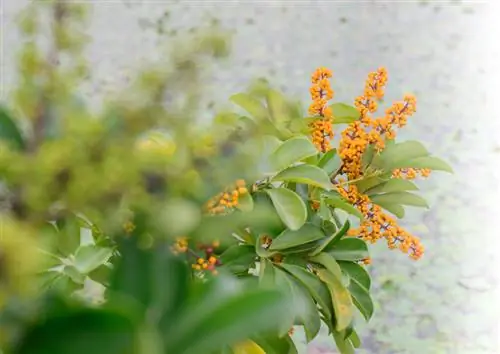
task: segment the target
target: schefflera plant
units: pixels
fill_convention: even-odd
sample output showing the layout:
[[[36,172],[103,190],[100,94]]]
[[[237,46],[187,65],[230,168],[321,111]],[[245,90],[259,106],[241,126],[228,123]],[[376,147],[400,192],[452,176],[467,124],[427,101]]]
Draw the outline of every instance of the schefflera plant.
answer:
[[[298,315],[291,313],[283,322],[280,330],[271,337],[250,339],[268,353],[292,353],[297,351],[290,335],[296,325],[303,326],[307,343],[318,335],[322,322],[327,326],[341,353],[353,353],[361,344],[355,329],[356,310],[368,321],[373,315],[374,307],[371,295],[371,278],[365,267],[370,263],[368,244],[385,238],[389,248],[398,248],[415,260],[423,255],[424,248],[419,239],[399,226],[396,219],[404,218],[406,206],[428,208],[427,202],[417,193],[418,187],[412,180],[418,177],[426,177],[434,170],[452,172],[451,166],[433,155],[418,141],[396,142],[396,129],[404,126],[409,118],[416,110],[416,101],[413,95],[405,95],[403,99],[386,109],[385,116],[374,118],[387,81],[387,72],[383,67],[368,75],[363,94],[356,98],[353,105],[342,103],[329,103],[334,94],[329,82],[332,72],[324,67],[313,72],[310,92],[313,100],[306,116],[299,106],[262,81],[247,92],[233,95],[230,100],[245,110],[247,114],[227,113],[222,117],[226,122],[243,126],[247,129],[264,129],[266,134],[262,140],[261,179],[250,185],[248,195],[237,205],[217,208],[217,213],[246,213],[250,217],[254,210],[267,210],[273,221],[264,225],[248,222],[246,227],[234,231],[235,243],[219,255],[219,266],[241,277],[257,276],[262,288],[283,288],[290,297],[295,309],[300,310]],[[344,126],[336,148],[331,147],[335,127]]]

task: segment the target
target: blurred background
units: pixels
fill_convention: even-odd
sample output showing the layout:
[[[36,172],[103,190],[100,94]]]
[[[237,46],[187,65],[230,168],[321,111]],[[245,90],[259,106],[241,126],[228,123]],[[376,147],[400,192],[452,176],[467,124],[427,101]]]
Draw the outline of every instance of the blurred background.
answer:
[[[432,153],[449,161],[455,170],[454,175],[436,173],[430,180],[418,182],[431,206],[430,211],[410,210],[403,226],[422,238],[427,252],[422,260],[414,262],[398,252],[390,252],[383,243],[372,248],[373,260],[370,270],[374,277],[376,312],[371,322],[360,329],[365,353],[498,353],[499,314],[497,282],[498,234],[497,227],[500,172],[500,119],[497,115],[499,85],[500,41],[498,35],[499,3],[472,1],[323,1],[319,0],[241,1],[93,0],[92,6],[87,55],[94,72],[81,92],[99,107],[99,98],[124,86],[132,72],[147,60],[161,55],[159,47],[180,33],[211,23],[233,33],[232,55],[217,65],[205,79],[208,91],[206,96],[207,120],[213,111],[226,105],[229,95],[245,89],[252,79],[264,77],[287,94],[308,102],[309,76],[317,66],[326,66],[334,71],[333,86],[336,100],[350,103],[362,92],[366,74],[384,65],[390,74],[385,98],[388,104],[409,91],[417,96],[417,111],[406,128],[399,133],[400,139],[419,139]],[[20,41],[15,22],[17,13],[27,4],[28,0],[2,0],[1,100],[6,98],[16,79],[12,74]],[[302,353],[334,353],[334,344],[325,334],[306,347],[302,333],[296,335]]]

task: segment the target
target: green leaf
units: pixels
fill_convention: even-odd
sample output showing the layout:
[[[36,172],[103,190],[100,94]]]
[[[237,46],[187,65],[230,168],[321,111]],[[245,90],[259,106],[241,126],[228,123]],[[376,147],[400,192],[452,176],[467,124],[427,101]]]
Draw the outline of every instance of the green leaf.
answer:
[[[325,171],[315,166],[303,164],[302,165],[294,166],[286,169],[277,174],[271,181],[280,181],[289,182],[302,183],[322,188],[326,190],[332,189],[332,185],[328,176]]]
[[[400,219],[402,219],[405,215],[405,210],[403,206],[399,204],[387,203],[389,202],[382,202],[380,201],[376,204],[378,205],[384,209],[388,211]]]
[[[322,168],[328,175],[332,174],[340,168],[341,162],[340,158],[337,153],[336,149],[332,149],[323,155],[322,156],[318,163],[318,167]]]
[[[79,220],[73,213],[65,218],[58,221],[57,223],[57,227],[59,231],[57,234],[57,243],[56,245],[60,253],[66,256],[70,255],[76,251],[80,244],[80,228],[81,228]]]
[[[342,279],[342,271],[335,258],[333,258],[331,254],[325,253],[321,253],[317,255],[310,257],[310,261],[321,265],[334,275],[340,280]]]
[[[322,311],[328,319],[332,320],[333,307],[328,288],[319,278],[310,272],[303,268],[303,267],[291,264],[281,263],[279,266],[284,269],[299,281],[309,292],[313,298],[320,307]]]
[[[330,209],[326,204],[323,198],[320,201],[320,206],[317,214],[323,219],[323,220],[328,221],[332,220],[332,213]]]
[[[370,198],[373,203],[377,204],[381,203],[392,204],[396,204],[412,206],[419,207],[429,208],[428,204],[423,198],[418,195],[412,193],[406,192],[395,192],[391,193],[381,194],[376,195],[372,195]]]
[[[372,317],[374,309],[374,305],[368,290],[359,283],[355,279],[351,279],[348,288],[351,294],[354,304],[366,320],[367,322]]]
[[[300,229],[296,230],[286,230],[281,234],[274,239],[270,247],[270,250],[283,250],[298,246],[314,241],[321,239],[325,237],[325,235],[320,228],[310,223],[305,223]]]
[[[69,353],[80,354],[117,354],[130,353],[135,344],[136,325],[133,320],[124,315],[104,309],[95,309],[87,308],[62,312],[60,311],[28,328],[18,347],[13,353],[18,354],[65,354]]]
[[[255,98],[250,95],[243,93],[232,95],[229,100],[236,104],[242,108],[259,121],[268,118],[268,110],[263,106],[259,100]]]
[[[366,243],[362,240],[358,238],[344,238],[332,246],[328,253],[334,257],[338,261],[344,260],[345,261],[357,261],[362,260],[369,257],[368,249]]]
[[[113,250],[109,248],[98,247],[94,245],[87,245],[85,246],[80,246],[77,250],[74,256],[74,264],[78,271],[83,274],[87,274],[96,269],[108,261],[113,254]]]
[[[281,93],[274,89],[270,89],[267,93],[267,103],[270,113],[273,122],[280,128],[284,127],[291,119],[290,115],[290,111],[286,100]]]
[[[363,153],[362,158],[362,166],[363,170],[366,170],[371,164],[376,154],[376,152],[374,144],[369,144]]]
[[[423,157],[419,157],[411,159],[398,161],[390,165],[395,169],[400,168],[411,168],[426,169],[443,171],[453,173],[452,167],[447,163],[441,159],[436,157],[430,156],[425,156]]]
[[[220,276],[216,280],[221,284],[209,292],[202,295],[195,305],[178,318],[165,340],[169,345],[169,350],[173,353],[182,353],[186,354],[207,353],[227,345],[231,345],[259,333],[276,330],[282,323],[284,316],[295,312],[290,310],[290,304],[281,292],[275,290],[249,289],[241,289],[229,295],[225,292],[226,296],[220,299],[220,295],[224,293],[224,289],[233,287],[237,284],[226,284]]]
[[[372,162],[372,166],[383,169],[387,171],[391,171],[396,168],[395,166],[404,161],[411,160],[417,158],[428,156],[429,154],[427,150],[420,142],[416,141],[406,141],[406,142],[391,144],[393,145],[387,145],[385,149],[378,155],[375,156]]]
[[[371,195],[383,193],[388,193],[404,191],[418,190],[418,188],[413,182],[403,179],[393,178],[389,180],[367,190],[364,193],[370,196]]]
[[[85,276],[78,271],[74,266],[66,265],[63,269],[63,273],[73,281],[74,283],[79,284],[84,284],[85,280]]]
[[[266,190],[266,192],[271,199],[276,211],[285,225],[292,230],[297,230],[303,226],[307,218],[307,210],[304,201],[294,192],[285,188],[274,188]]]
[[[109,280],[112,273],[112,269],[110,266],[106,265],[101,265],[101,266],[92,271],[88,274],[89,278],[103,285],[108,286],[109,284]]]
[[[283,142],[270,156],[270,161],[272,166],[276,171],[280,171],[285,168],[289,167],[290,165],[299,161],[305,158],[316,155],[317,151],[315,147],[310,140],[305,137],[294,137]]]
[[[9,112],[2,106],[0,106],[0,141],[6,142],[9,147],[20,150],[24,149],[25,145],[22,135],[14,120],[12,118]]]
[[[266,353],[287,354],[298,354],[296,347],[293,341],[290,336],[286,336],[279,338],[278,335],[269,335],[265,336],[261,335],[259,336],[253,336],[252,338]]]
[[[254,204],[252,196],[250,193],[246,193],[239,196],[237,208],[242,211],[247,212],[252,211],[254,206]]]
[[[342,228],[338,230],[335,234],[333,234],[329,237],[317,248],[311,254],[311,256],[315,256],[331,247],[336,243],[346,234],[350,227],[350,223],[349,220],[346,220]]]
[[[330,193],[326,192],[328,193],[323,193],[324,199],[327,204],[335,208],[337,208],[343,210],[348,213],[357,217],[361,220],[362,222],[364,218],[362,213],[356,208],[344,199],[337,194],[335,193]]]
[[[337,331],[341,331],[347,328],[352,323],[353,315],[353,304],[351,296],[349,292],[342,284],[341,280],[329,271],[325,269],[318,269],[317,272],[318,276],[327,286],[330,292],[333,304],[335,315],[335,327]]]
[[[308,343],[315,338],[319,331],[320,330],[321,322],[316,306],[307,292],[306,289],[287,273],[276,267],[276,285],[282,287],[286,294],[290,295],[292,308],[297,309],[297,314],[291,318],[291,323],[285,321],[282,334],[284,335],[287,333],[294,323],[303,325],[306,336],[306,340]]]
[[[356,331],[353,329],[351,334],[350,334],[348,338],[351,342],[355,349],[356,348],[360,348],[361,346],[361,341]]]
[[[371,284],[371,279],[366,269],[357,263],[349,261],[338,261],[339,266],[344,272],[348,274],[350,278],[356,281],[368,290],[370,290]]]
[[[372,188],[386,182],[390,180],[390,176],[386,179],[385,176],[373,176],[375,177],[371,177],[364,179],[363,179],[355,183],[355,185],[360,193],[364,193],[371,188]]]
[[[342,103],[335,103],[329,106],[331,107],[333,114],[333,124],[348,124],[354,122],[360,118],[360,113],[355,107]]]
[[[255,261],[256,256],[255,249],[252,245],[233,245],[220,255],[219,259],[221,262],[223,267],[227,267],[232,273],[238,273],[247,271],[252,266]]]
[[[339,331],[341,332],[334,331],[333,334],[335,341],[335,342],[340,353],[341,354],[355,354],[354,350],[353,345],[350,340],[346,340],[345,337],[344,332],[346,331]]]

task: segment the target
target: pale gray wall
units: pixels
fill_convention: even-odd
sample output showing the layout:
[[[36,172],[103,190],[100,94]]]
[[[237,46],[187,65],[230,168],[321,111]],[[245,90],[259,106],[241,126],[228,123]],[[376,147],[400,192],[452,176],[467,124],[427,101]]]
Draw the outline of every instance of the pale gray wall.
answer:
[[[153,29],[143,29],[147,20],[156,19],[167,9],[171,15],[167,27],[189,28],[216,16],[225,27],[237,30],[232,58],[216,70],[214,89],[218,92],[214,98],[222,102],[232,93],[244,89],[249,80],[257,76],[265,76],[288,93],[308,100],[309,74],[318,66],[329,66],[334,72],[337,99],[350,101],[362,91],[365,74],[383,64],[389,71],[387,101],[399,98],[407,91],[417,94],[418,111],[400,137],[421,140],[434,152],[449,160],[457,172],[454,176],[436,174],[430,181],[419,183],[431,205],[431,210],[411,213],[406,225],[422,238],[427,250],[424,259],[416,263],[395,252],[386,251],[384,247],[376,247],[373,266],[374,282],[380,289],[374,295],[379,304],[374,320],[362,331],[369,353],[498,353],[495,341],[498,335],[498,305],[495,297],[499,231],[496,227],[497,205],[499,198],[500,119],[497,108],[499,89],[497,76],[500,59],[496,22],[500,20],[496,0],[489,3],[446,1],[240,1],[94,1],[91,31],[93,39],[88,52],[94,75],[84,91],[91,97],[117,86],[125,80],[129,68],[139,65],[142,59],[154,56],[157,37]],[[20,44],[11,20],[26,1],[4,0],[3,80],[6,93],[13,84],[14,51]],[[321,338],[309,349],[309,353],[329,353],[327,339]],[[397,285],[388,287],[390,279]]]

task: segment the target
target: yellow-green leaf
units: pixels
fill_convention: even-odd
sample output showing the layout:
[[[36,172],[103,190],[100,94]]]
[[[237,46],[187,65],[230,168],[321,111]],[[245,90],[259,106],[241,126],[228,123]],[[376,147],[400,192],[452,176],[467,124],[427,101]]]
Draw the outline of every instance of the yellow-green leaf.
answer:
[[[426,169],[443,171],[453,173],[452,167],[447,163],[441,159],[436,157],[430,156],[423,156],[425,157],[420,157],[412,159],[404,160],[397,161],[390,165],[393,169],[402,168],[411,168]]]
[[[392,192],[394,193],[389,193],[374,195],[370,197],[371,201],[376,204],[382,203],[391,204],[396,204],[412,206],[419,207],[429,208],[427,202],[421,197],[419,195],[407,192]]]
[[[360,118],[360,113],[355,107],[342,103],[335,103],[329,106],[331,107],[333,114],[333,124],[346,124],[354,122]]]
[[[341,280],[329,271],[325,269],[318,269],[317,272],[318,276],[327,286],[330,292],[333,304],[336,320],[335,327],[337,331],[341,331],[347,328],[351,324],[353,317],[353,304],[351,296],[349,292],[342,284]]]
[[[405,191],[418,190],[418,187],[412,182],[404,179],[394,178],[368,189],[364,194],[371,195],[383,193],[387,193]]]
[[[305,137],[295,137],[285,141],[279,146],[276,149],[270,156],[270,162],[272,167],[277,171],[279,171],[303,159],[317,154],[317,150],[310,140]]]
[[[315,166],[303,164],[303,165],[294,166],[286,169],[277,174],[272,180],[275,181],[279,181],[301,183],[319,187],[329,191],[333,187],[328,176],[325,171]]]
[[[248,94],[243,93],[239,93],[234,95],[230,97],[230,100],[242,108],[259,121],[268,118],[268,111],[264,105],[257,99]]]

